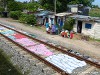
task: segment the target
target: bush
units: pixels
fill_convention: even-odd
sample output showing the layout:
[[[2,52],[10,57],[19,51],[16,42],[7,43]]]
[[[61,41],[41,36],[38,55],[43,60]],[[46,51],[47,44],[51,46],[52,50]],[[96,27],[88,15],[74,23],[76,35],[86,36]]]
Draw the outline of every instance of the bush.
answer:
[[[2,12],[4,11],[4,8],[0,7],[0,16],[2,16]]]
[[[22,14],[19,19],[19,21],[23,23],[27,23],[26,20],[28,15],[26,14]]]
[[[18,20],[21,15],[21,11],[11,11],[9,15],[11,18]]]
[[[95,17],[100,17],[100,13],[98,12],[100,12],[100,8],[95,8],[91,9],[91,11],[89,13],[90,16]]]
[[[75,22],[75,20],[71,18],[68,18],[65,22],[63,28],[65,30],[69,30],[70,32],[73,28],[73,26]]]
[[[32,25],[36,24],[36,19],[34,15],[28,15],[26,21],[28,24],[34,24]]]
[[[34,25],[35,23],[36,25],[36,19],[34,15],[22,14],[19,20],[21,21],[19,22],[21,22]]]
[[[0,12],[3,12],[4,10],[4,8],[0,7]]]

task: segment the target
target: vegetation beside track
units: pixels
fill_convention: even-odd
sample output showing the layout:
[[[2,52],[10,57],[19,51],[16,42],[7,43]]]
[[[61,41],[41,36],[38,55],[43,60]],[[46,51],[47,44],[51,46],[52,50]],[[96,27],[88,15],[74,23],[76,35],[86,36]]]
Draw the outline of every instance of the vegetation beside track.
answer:
[[[21,72],[16,69],[9,60],[9,56],[8,58],[5,53],[0,49],[0,75],[22,75]]]

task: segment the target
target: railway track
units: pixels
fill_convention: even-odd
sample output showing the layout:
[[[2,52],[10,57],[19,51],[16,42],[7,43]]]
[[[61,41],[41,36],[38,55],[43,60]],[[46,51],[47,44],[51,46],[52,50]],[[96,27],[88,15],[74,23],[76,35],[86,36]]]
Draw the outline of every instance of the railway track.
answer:
[[[3,35],[2,31],[0,34],[7,39],[13,43],[17,46],[26,51],[32,55],[36,58],[40,60],[44,63],[51,67],[59,73],[63,75],[69,75],[72,73],[70,71],[72,70],[68,71],[70,69],[66,69],[68,70],[64,69],[65,68],[63,65],[64,68],[60,67],[63,66],[61,64],[59,65],[57,64],[60,64],[55,61],[56,59],[59,63],[59,60],[58,59],[62,60],[63,62],[64,60],[58,57],[62,57],[65,58],[63,57],[68,58],[65,60],[69,59],[73,59],[79,62],[84,61],[86,61],[84,62],[81,62],[86,65],[85,63],[86,62],[88,64],[89,66],[89,67],[88,66],[85,70],[84,68],[84,72],[87,68],[90,68],[90,67],[90,65],[96,67],[96,68],[100,68],[100,64],[99,64],[95,62],[93,62],[89,60],[87,60],[82,57],[76,55],[72,53],[69,53],[66,48],[62,47],[59,48],[51,44],[49,44],[45,42],[32,37],[26,34],[16,30],[16,29],[3,25],[0,25],[2,30],[4,28],[6,30],[11,30],[15,32],[16,33],[20,34],[25,38],[29,39],[35,43],[33,47],[31,47],[33,46],[31,46],[27,48],[26,46],[22,46],[24,45],[20,43],[15,41],[15,40],[7,37],[10,36],[5,34],[5,32]],[[37,53],[30,50],[33,50],[31,49],[35,47],[35,45],[40,45],[41,43],[41,46],[45,46],[44,48],[47,49],[48,52],[46,54],[44,53],[45,54]],[[71,69],[75,69],[75,68],[75,63],[74,64],[74,65],[72,63],[75,61],[67,60],[71,63],[69,63],[70,64],[70,66],[68,65],[65,67],[67,68],[68,66],[73,68]],[[66,64],[64,63],[60,61],[60,63],[63,63],[64,66]],[[74,67],[71,66],[71,65],[72,64]],[[76,67],[80,67],[78,66],[76,66]],[[36,46],[39,47],[40,47],[40,46]],[[67,62],[68,63],[67,61],[64,62]],[[78,72],[77,74],[79,74]],[[75,58],[77,59],[74,59]],[[82,65],[81,66],[82,68]]]
[[[28,53],[19,47],[15,45],[15,44],[8,40],[4,37],[1,35],[0,36],[0,43],[3,43],[0,45],[0,49],[2,46],[2,50],[3,48],[5,53],[6,52],[8,56],[12,57],[12,56],[16,56],[12,58],[14,59],[13,60],[12,62],[13,62],[13,64],[17,65],[15,64],[18,63],[17,64],[22,66],[23,63],[24,66],[19,69],[23,68],[24,69],[26,68],[29,69],[26,67],[24,68],[24,67],[26,64],[32,64],[32,65],[27,67],[30,67],[32,66],[32,68],[28,68],[33,70],[29,70],[31,71],[34,72],[30,74],[35,75],[62,75],[48,66],[46,65],[42,62]],[[26,61],[21,61],[24,59]],[[16,57],[17,56],[20,56],[18,57],[20,58]],[[13,61],[14,61],[16,61],[16,63],[14,62]],[[14,51],[15,54],[13,54]]]

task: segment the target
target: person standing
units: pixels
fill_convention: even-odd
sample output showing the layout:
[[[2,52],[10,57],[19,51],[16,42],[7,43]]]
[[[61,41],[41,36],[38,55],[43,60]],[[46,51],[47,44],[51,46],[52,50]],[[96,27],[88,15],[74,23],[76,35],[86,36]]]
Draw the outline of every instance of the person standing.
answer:
[[[55,34],[56,30],[56,27],[53,23],[51,27],[52,34]]]
[[[47,21],[45,25],[46,27],[46,32],[48,32],[49,28],[49,23]]]

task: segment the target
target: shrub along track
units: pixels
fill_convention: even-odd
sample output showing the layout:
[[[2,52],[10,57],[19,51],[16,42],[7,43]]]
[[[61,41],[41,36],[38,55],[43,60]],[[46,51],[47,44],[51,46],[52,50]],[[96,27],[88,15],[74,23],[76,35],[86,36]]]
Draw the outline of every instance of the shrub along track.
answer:
[[[14,31],[21,34],[34,41],[36,41],[34,42],[38,44],[38,43],[42,44],[41,43],[48,47],[50,49],[51,49],[54,54],[54,55],[61,54],[59,53],[65,54],[78,59],[84,61],[88,64],[92,66],[88,68],[91,68],[93,66],[99,68],[100,68],[100,64],[99,64],[95,62],[90,61],[92,60],[87,60],[84,58],[76,55],[72,53],[69,53],[66,48],[62,47],[59,48],[53,45],[54,44],[49,44],[45,42],[32,37],[26,34],[16,30],[16,29],[3,25],[0,25],[1,26]],[[46,57],[47,56],[37,54],[33,52],[30,51],[26,48],[20,44],[9,38],[3,34],[0,33],[1,35],[7,39],[12,42],[17,46],[28,52],[32,55],[40,60],[49,66],[50,66],[57,71],[63,75],[69,75],[69,73],[64,70],[60,68],[56,65],[52,63],[45,59]],[[87,70],[86,68],[84,71]],[[78,74],[79,74],[79,73],[78,72]]]
[[[0,75],[23,75],[18,71],[19,70],[15,68],[9,60],[9,58],[5,55],[6,54],[2,52],[4,51],[0,49]],[[2,63],[2,61],[3,61],[3,62]]]

